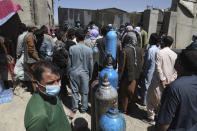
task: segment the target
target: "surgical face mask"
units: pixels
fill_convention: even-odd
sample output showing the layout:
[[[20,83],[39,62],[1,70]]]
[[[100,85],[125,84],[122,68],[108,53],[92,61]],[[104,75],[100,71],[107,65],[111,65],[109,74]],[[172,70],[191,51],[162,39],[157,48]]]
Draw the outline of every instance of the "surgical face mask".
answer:
[[[43,94],[46,94],[48,96],[54,96],[54,97],[58,95],[60,91],[61,82],[60,81],[58,85],[44,86],[38,82],[38,84],[46,89],[46,93]],[[43,93],[42,90],[41,92]]]

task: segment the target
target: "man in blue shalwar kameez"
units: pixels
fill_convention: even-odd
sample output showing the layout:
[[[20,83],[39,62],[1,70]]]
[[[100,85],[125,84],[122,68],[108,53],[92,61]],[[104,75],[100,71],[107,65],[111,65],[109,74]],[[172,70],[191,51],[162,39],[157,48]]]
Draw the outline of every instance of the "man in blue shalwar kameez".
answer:
[[[141,98],[142,96],[142,105],[146,106],[146,101],[147,91],[151,83],[154,71],[155,71],[155,60],[156,52],[160,50],[159,43],[159,37],[156,33],[152,33],[154,34],[151,34],[149,42],[150,46],[145,56],[144,69],[144,77],[142,83]]]
[[[73,112],[76,112],[78,110],[79,94],[80,92],[81,97],[81,101],[82,105],[79,112],[84,113],[87,111],[88,107],[88,101],[89,85],[89,81],[91,78],[93,70],[93,52],[91,48],[87,47],[84,43],[85,34],[83,30],[79,29],[76,32],[76,37],[78,44],[71,47],[70,47],[69,51],[68,66],[68,72],[71,90],[72,90],[72,108]]]

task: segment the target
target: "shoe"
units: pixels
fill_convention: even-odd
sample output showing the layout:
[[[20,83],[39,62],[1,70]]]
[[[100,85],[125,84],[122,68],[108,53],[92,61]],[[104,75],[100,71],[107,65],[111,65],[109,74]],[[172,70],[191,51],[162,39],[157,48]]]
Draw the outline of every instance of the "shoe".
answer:
[[[72,109],[72,112],[75,113],[77,112],[77,109]]]
[[[83,109],[81,109],[78,111],[82,114],[86,114],[85,113],[90,111],[90,108],[89,108],[85,110]]]
[[[155,125],[156,124],[155,120],[150,119],[146,118],[148,119],[143,119],[142,121],[151,125]]]
[[[137,104],[139,104],[141,106],[147,106],[143,101],[139,100],[138,99]]]
[[[80,110],[81,115],[82,114],[85,114],[86,112],[86,110]]]
[[[148,118],[147,122],[152,125],[155,125],[156,123],[156,121],[149,119]]]

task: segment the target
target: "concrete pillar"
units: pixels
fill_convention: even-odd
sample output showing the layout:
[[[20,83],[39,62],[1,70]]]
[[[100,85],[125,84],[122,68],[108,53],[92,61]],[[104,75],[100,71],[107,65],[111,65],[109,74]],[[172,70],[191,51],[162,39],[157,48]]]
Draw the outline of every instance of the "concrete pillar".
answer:
[[[156,33],[157,31],[157,27],[158,21],[159,11],[157,10],[145,10],[143,16],[143,22],[144,28],[148,33],[148,39],[152,33]]]
[[[182,49],[186,47],[186,46],[190,44],[192,36],[193,20],[193,16],[190,14],[189,13],[186,9],[186,8],[181,7],[183,6],[178,6],[177,11],[177,18],[176,35],[176,48],[178,49]]]
[[[123,13],[125,14],[121,14],[123,15],[123,24],[130,22],[130,18],[126,15],[128,14]]]
[[[113,24],[115,25],[113,25],[115,29],[120,27],[120,18],[118,14],[116,14],[114,19],[114,23]]]
[[[168,33],[166,34],[170,36],[174,39],[173,48],[177,47],[176,46],[176,33],[177,19],[177,12],[169,11],[167,12],[165,12],[164,16],[163,27],[163,31],[166,33]]]
[[[177,7],[178,3],[179,0],[172,0],[171,9],[171,11],[175,11],[173,12],[177,11]]]
[[[191,42],[192,36],[193,34],[197,34],[197,17],[196,19],[197,7],[196,0],[180,0],[182,1],[177,0],[173,0],[171,10],[176,11],[176,18],[172,15],[170,19],[173,19],[171,20],[170,20],[172,24],[169,24],[173,26],[168,28],[173,28],[174,28],[174,24],[175,26],[175,48],[179,49],[183,49],[188,46]],[[171,29],[169,31],[169,35],[171,30],[173,35],[174,33],[174,31]],[[174,21],[176,21],[176,25],[175,23]]]
[[[45,25],[49,25],[50,16],[48,12],[48,8],[47,1],[45,0],[34,0],[35,14],[35,24],[40,26]]]
[[[84,24],[85,26],[89,24],[89,23],[92,19],[91,12],[89,11],[84,11]]]

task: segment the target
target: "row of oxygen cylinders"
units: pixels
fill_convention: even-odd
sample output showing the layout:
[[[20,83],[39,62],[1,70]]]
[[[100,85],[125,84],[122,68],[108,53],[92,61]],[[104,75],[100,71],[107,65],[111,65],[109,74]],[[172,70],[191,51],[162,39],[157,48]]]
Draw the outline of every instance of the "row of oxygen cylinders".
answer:
[[[117,91],[118,87],[118,74],[113,68],[112,64],[113,62],[116,58],[117,40],[117,36],[116,32],[112,29],[111,29],[106,36],[105,55],[107,59],[107,63],[105,68],[100,72],[99,76],[99,80],[94,81],[91,86],[91,108],[92,106],[91,113],[91,130],[94,131],[125,131],[126,129],[126,125],[125,120],[122,114],[119,113],[118,108],[118,95]],[[97,49],[96,45],[93,49],[94,57],[94,61],[99,61],[98,47]]]

